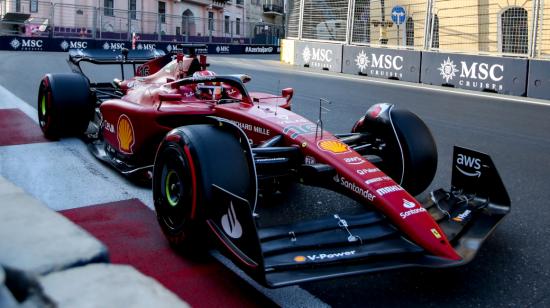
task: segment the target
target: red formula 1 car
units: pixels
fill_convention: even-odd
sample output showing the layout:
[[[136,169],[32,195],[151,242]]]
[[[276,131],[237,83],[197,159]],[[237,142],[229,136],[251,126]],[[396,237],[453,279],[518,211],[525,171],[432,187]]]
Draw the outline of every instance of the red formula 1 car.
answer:
[[[436,171],[437,153],[433,138],[426,125],[415,114],[388,104],[373,105],[355,124],[350,133],[336,135],[323,130],[321,121],[315,123],[291,111],[292,88],[284,89],[280,95],[249,92],[244,84],[251,79],[245,75],[219,76],[204,70],[207,66],[195,56],[124,53],[120,55],[70,51],[70,61],[78,74],[46,75],[40,85],[38,107],[40,124],[47,137],[84,134],[94,155],[127,175],[140,178],[152,177],[154,201],[159,224],[170,243],[191,253],[216,247],[253,278],[266,286],[275,287],[314,280],[410,266],[445,267],[465,264],[473,258],[484,241],[510,209],[510,199],[490,157],[478,152],[458,147],[454,149],[451,189],[432,191],[426,201],[420,203],[415,197],[429,186]],[[276,189],[276,184],[293,182],[326,188],[354,199],[362,205],[360,213],[336,213],[320,219],[302,219],[290,224],[267,226],[258,197]],[[139,76],[111,83],[92,83],[78,71],[80,60],[98,63],[143,64],[136,69]]]

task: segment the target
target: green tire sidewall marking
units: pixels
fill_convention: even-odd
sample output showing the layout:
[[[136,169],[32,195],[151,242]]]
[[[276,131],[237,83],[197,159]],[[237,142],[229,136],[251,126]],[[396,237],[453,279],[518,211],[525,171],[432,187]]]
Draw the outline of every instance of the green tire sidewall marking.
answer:
[[[170,181],[173,175],[177,176],[175,171],[174,170],[170,170],[167,175],[165,181],[165,192],[167,199],[168,202],[170,206],[175,207],[177,204],[179,200],[179,198],[173,198],[171,193],[170,190]]]
[[[41,110],[42,116],[45,116],[46,114],[46,95],[44,92],[44,95],[42,97],[41,106]]]

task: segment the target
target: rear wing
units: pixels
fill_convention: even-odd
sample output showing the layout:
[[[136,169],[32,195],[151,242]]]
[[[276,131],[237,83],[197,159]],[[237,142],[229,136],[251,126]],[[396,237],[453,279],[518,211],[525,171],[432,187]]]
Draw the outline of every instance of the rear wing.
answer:
[[[86,50],[72,49],[69,52],[69,61],[77,66],[82,61],[89,62],[95,64],[141,64],[153,59],[164,56],[166,54],[161,50],[133,50],[123,49],[119,52],[115,51],[99,49],[90,49]]]
[[[85,75],[80,66],[80,62],[87,62],[102,65],[120,65],[122,78],[123,80],[125,79],[124,72],[124,65],[133,65],[133,72],[136,72],[136,65],[146,63],[151,60],[166,56],[163,50],[130,50],[123,48],[119,51],[115,51],[99,49],[86,49],[88,50],[72,49],[69,50],[69,57],[68,64],[73,72]]]

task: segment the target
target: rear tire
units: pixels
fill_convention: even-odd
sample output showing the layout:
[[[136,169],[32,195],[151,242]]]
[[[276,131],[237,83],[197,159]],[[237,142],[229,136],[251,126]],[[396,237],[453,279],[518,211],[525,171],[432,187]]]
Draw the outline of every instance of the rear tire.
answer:
[[[93,116],[94,104],[91,98],[89,85],[87,79],[80,74],[72,73],[65,73],[61,74],[47,74],[40,82],[37,107],[39,123],[44,134],[47,138],[54,139],[67,136],[75,136],[84,133],[88,127],[89,122]]]

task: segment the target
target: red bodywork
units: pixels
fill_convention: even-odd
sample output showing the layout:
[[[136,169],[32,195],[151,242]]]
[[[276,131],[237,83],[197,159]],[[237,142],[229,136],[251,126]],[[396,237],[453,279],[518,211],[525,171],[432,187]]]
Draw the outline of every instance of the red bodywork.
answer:
[[[263,93],[249,93],[251,97],[242,97],[242,102],[238,103],[216,104],[214,100],[197,99],[195,86],[183,86],[175,89],[169,84],[177,79],[177,61],[174,60],[150,76],[134,78],[121,83],[121,87],[125,92],[125,96],[120,99],[106,101],[101,104],[100,110],[103,117],[102,130],[105,142],[122,155],[142,165],[152,165],[155,152],[163,137],[173,128],[187,124],[197,116],[215,116],[231,120],[247,134],[253,144],[257,145],[277,135],[284,136],[284,145],[299,147],[307,161],[328,164],[336,170],[337,174],[333,180],[349,190],[350,194],[360,198],[365,204],[374,206],[386,216],[414,242],[435,256],[453,260],[462,259],[449,243],[443,231],[419,202],[379,169],[328,132],[316,131],[316,124],[305,118],[290,111],[291,88],[283,90],[283,95],[279,96]],[[183,65],[189,65],[185,58]]]

